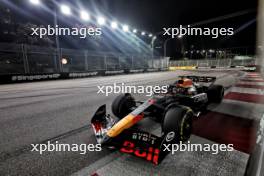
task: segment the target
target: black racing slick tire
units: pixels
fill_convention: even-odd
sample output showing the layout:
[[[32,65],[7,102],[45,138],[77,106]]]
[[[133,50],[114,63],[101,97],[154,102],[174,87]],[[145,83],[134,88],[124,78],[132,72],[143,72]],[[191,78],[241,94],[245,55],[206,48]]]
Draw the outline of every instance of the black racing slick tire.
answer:
[[[214,103],[221,103],[224,96],[224,87],[221,85],[213,85],[210,87],[209,88],[207,93],[209,102]]]
[[[190,138],[192,131],[192,127],[193,113],[191,109],[187,107],[181,106],[174,106],[170,108],[169,108],[165,114],[162,130],[165,137],[166,142],[177,142],[177,143],[181,141],[183,142],[188,140]]]
[[[131,108],[136,106],[136,103],[134,99],[131,94],[127,93],[126,94],[122,94],[116,97],[114,101],[112,103],[112,111],[114,115],[120,119],[121,119],[131,112]]]

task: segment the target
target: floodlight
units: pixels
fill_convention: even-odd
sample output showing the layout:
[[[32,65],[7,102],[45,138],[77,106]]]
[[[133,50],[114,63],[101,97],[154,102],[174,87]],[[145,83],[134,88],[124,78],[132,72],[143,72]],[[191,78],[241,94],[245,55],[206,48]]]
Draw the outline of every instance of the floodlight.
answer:
[[[100,16],[97,20],[97,23],[100,25],[104,25],[105,23],[105,18],[101,17]]]
[[[118,26],[117,22],[113,21],[111,24],[111,27],[114,29],[116,29]]]
[[[85,21],[87,21],[91,18],[90,17],[89,13],[85,11],[81,11],[80,14],[81,19]]]
[[[62,58],[61,61],[63,65],[66,65],[68,62],[69,61],[65,58]]]
[[[40,0],[29,0],[30,3],[34,5],[39,5],[40,4]]]
[[[63,4],[63,5],[60,6],[61,12],[65,15],[71,15],[71,10],[69,6]]]
[[[123,27],[122,27],[124,32],[128,32],[129,30],[129,29],[128,25],[123,25]]]

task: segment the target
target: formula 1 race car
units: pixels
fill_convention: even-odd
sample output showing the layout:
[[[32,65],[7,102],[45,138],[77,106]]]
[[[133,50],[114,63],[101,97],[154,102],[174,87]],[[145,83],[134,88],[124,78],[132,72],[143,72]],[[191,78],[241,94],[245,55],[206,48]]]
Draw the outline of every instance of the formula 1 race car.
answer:
[[[118,149],[122,152],[131,154],[143,158],[156,164],[160,163],[169,152],[164,148],[170,144],[173,144],[186,141],[190,138],[192,130],[192,122],[194,117],[198,117],[206,108],[209,103],[219,103],[223,100],[224,90],[223,86],[214,84],[216,77],[185,76],[179,76],[181,78],[167,88],[167,92],[162,94],[155,94],[150,98],[145,101],[136,101],[129,93],[118,95],[112,104],[112,112],[118,119],[117,123],[110,114],[106,114],[106,104],[99,107],[91,120],[92,125],[96,138],[97,142],[105,146]],[[138,129],[135,124],[136,124],[145,117],[154,117],[161,125],[162,132],[160,136],[155,135]],[[210,85],[205,85],[207,83]]]

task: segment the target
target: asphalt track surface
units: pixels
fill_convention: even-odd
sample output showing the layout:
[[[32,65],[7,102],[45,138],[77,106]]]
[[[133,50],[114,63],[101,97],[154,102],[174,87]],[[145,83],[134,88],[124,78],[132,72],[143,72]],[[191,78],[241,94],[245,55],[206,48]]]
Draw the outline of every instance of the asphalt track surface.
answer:
[[[234,70],[202,70],[200,71],[185,71],[165,72],[86,78],[81,79],[50,81],[2,85],[0,87],[0,175],[92,175],[176,175],[223,175],[243,175],[245,171],[250,152],[253,150],[255,141],[255,123],[262,117],[264,110],[263,106],[264,100],[262,91],[264,84],[258,75],[250,75]],[[165,85],[176,80],[177,75],[197,75],[218,76],[218,82],[226,87],[226,94],[223,103],[219,105],[213,105],[209,107],[210,111],[194,122],[194,133],[191,138],[191,143],[233,143],[235,150],[231,152],[220,152],[216,155],[206,152],[178,152],[173,155],[168,155],[158,167],[154,165],[136,157],[105,149],[99,152],[87,152],[84,156],[77,152],[45,152],[41,155],[37,152],[31,152],[31,144],[38,144],[57,141],[64,144],[96,144],[90,124],[90,119],[98,106],[104,104],[110,105],[116,94],[109,95],[97,94],[98,85],[111,85],[115,83],[124,83],[128,85]],[[152,119],[146,119],[140,124],[143,128],[150,129],[155,133],[159,131],[159,127]],[[148,97],[142,95],[134,95],[139,99],[143,100]]]

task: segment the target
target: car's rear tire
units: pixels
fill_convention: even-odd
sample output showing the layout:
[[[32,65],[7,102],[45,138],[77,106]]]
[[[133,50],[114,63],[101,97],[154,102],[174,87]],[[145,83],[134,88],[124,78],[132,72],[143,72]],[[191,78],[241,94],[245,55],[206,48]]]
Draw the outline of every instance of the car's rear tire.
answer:
[[[192,125],[193,113],[191,109],[187,107],[181,106],[173,106],[166,111],[164,119],[162,128],[165,138],[166,142],[175,142],[186,141],[190,138],[192,131]]]
[[[131,94],[127,93],[126,94],[122,94],[116,97],[114,101],[112,103],[112,111],[114,115],[120,119],[121,119],[131,112],[131,108],[135,107],[136,105],[136,103],[134,99]]]
[[[213,85],[210,87],[209,88],[207,93],[209,102],[216,103],[221,103],[224,96],[224,87],[221,85]]]

